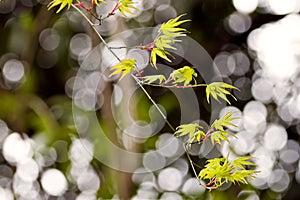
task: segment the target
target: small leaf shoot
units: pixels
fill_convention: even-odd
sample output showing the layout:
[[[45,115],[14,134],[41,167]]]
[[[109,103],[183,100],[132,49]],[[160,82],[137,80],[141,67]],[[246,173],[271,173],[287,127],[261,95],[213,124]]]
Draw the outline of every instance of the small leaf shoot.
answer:
[[[231,104],[229,100],[227,99],[226,95],[230,95],[231,96],[235,99],[233,100],[237,100],[230,92],[225,89],[234,89],[238,90],[239,89],[235,87],[229,84],[228,84],[221,82],[214,82],[208,85],[207,84],[206,91],[206,95],[208,103],[210,102],[209,99],[210,95],[211,96],[216,100],[219,101],[218,98],[219,97],[224,100],[229,104]]]
[[[123,59],[125,60],[120,60],[122,61],[118,64],[112,67],[111,66],[111,70],[115,70],[108,76],[110,77],[117,74],[121,73],[122,74],[120,79],[121,79],[133,70],[136,64],[136,60],[134,59]]]
[[[184,86],[188,85],[192,80],[195,77],[197,77],[197,73],[194,70],[194,69],[188,66],[185,66],[181,68],[173,71],[170,75],[170,76],[174,81],[174,83],[180,83],[184,82]]]

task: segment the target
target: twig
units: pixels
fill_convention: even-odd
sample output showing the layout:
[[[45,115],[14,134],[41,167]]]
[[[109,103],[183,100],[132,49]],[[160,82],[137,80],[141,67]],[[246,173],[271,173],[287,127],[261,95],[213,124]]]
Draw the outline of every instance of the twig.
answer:
[[[175,131],[175,129],[170,123],[167,119],[167,118],[160,108],[158,106],[156,102],[152,99],[150,95],[143,86],[138,78],[132,74],[131,73],[131,77],[133,77],[133,78],[143,91],[151,102],[156,108],[164,119],[169,127],[173,130],[171,131]],[[96,33],[99,38],[104,45],[113,55],[120,63],[121,61],[121,59],[112,51],[106,42],[101,35],[94,26],[94,25],[90,20],[82,11],[72,4],[72,7],[76,9],[87,21],[91,26]]]
[[[171,81],[168,80],[165,82],[161,84],[149,83],[144,82],[140,80],[140,81],[143,85],[147,85],[155,87],[173,88],[179,88],[183,89],[188,88],[205,87],[208,85],[206,84],[202,84],[188,85],[184,86],[174,85],[165,85],[167,84]],[[139,77],[138,78],[142,79],[145,77]]]
[[[142,82],[141,82],[139,78],[132,74],[131,75],[131,76],[136,82],[148,98],[158,111],[172,131],[175,132],[175,129],[169,121],[168,121],[166,116],[159,107],[158,104],[154,101],[150,95],[146,90],[142,84],[144,83]],[[72,3],[72,7],[75,9],[83,16],[93,29],[97,35],[98,37],[104,45],[112,54],[120,63],[121,61],[121,60],[116,54],[108,45],[104,39],[87,16],[79,9],[74,5]],[[183,144],[185,152],[193,170],[194,174],[198,181],[200,185],[204,186],[204,187],[206,186],[202,184],[198,176],[194,166],[194,163],[190,157],[190,156],[185,145],[186,144]],[[200,87],[200,85],[203,86],[207,84],[199,84]],[[156,85],[154,86],[158,86],[160,85]]]
[[[205,184],[202,183],[198,176],[194,166],[194,163],[189,154],[185,144],[183,144],[185,152],[192,168],[194,174],[200,185],[203,185],[201,186],[206,187]]]
[[[94,25],[86,15],[78,8],[73,4],[72,3],[72,7],[78,11],[86,20],[90,25],[97,35],[98,37],[105,46],[113,55],[120,63],[121,61],[121,59],[110,49],[109,48],[108,44],[106,42],[98,31],[95,27]]]
[[[109,49],[140,49],[140,46],[134,46],[132,47],[109,47]]]

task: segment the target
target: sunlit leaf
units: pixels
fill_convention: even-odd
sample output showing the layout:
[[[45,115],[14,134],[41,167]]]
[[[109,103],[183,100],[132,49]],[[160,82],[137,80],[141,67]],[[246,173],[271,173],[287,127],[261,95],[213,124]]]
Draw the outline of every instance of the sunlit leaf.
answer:
[[[162,24],[160,30],[163,34],[171,37],[175,37],[179,36],[176,34],[183,34],[181,33],[186,32],[186,29],[177,27],[184,23],[189,21],[191,20],[179,20],[181,17],[185,15],[186,14],[182,14],[174,19],[171,19],[165,23]]]
[[[159,85],[160,84],[167,79],[165,77],[164,75],[150,75],[152,76],[147,76],[143,77],[144,82],[150,84],[156,81],[159,81]]]
[[[131,14],[135,14],[131,11],[133,10],[137,10],[137,9],[134,5],[135,3],[131,0],[119,0],[118,3],[118,8],[121,14],[126,17],[126,13]]]
[[[199,174],[199,178],[203,180],[208,179],[210,180],[208,181],[214,185],[214,186],[219,187],[224,183],[230,174],[231,170],[232,170],[228,162],[228,159],[226,158],[213,158],[215,159],[210,159],[206,161],[208,162],[200,172]]]
[[[232,126],[236,127],[236,125],[231,122],[236,119],[238,119],[231,116],[235,113],[233,112],[229,112],[221,118],[217,120],[215,120],[211,126],[211,127],[215,129],[215,130],[224,131],[224,127]]]
[[[171,43],[173,43],[177,41],[181,41],[179,40],[174,40],[174,39],[164,35],[159,37],[158,38],[155,43],[156,48],[161,49],[163,50],[167,48],[176,50],[176,48],[172,46],[171,47]]]
[[[194,123],[195,124],[187,124],[181,125],[176,128],[176,132],[173,134],[180,137],[182,136],[189,135],[189,141],[190,143],[194,141],[196,139],[198,141],[200,141],[202,136],[205,137],[206,135],[202,130],[203,127],[199,125]]]
[[[244,165],[245,166],[255,166],[255,164],[249,161],[251,158],[250,156],[246,157],[242,157],[235,159],[232,163],[232,165],[236,168],[245,169]]]
[[[171,45],[176,42],[180,42],[182,40],[175,39],[182,36],[186,36],[186,29],[178,27],[178,26],[190,20],[178,20],[184,15],[181,15],[174,19],[171,19],[165,23],[161,25],[160,29],[159,29],[157,38],[154,42],[154,48],[152,48],[151,57],[151,63],[155,68],[156,66],[157,56],[161,57],[161,58],[171,62],[171,60],[166,56],[169,55],[171,54],[167,52],[167,49],[171,49],[175,50],[177,49]]]
[[[217,188],[221,186],[226,182],[241,183],[247,184],[248,183],[246,179],[247,178],[253,178],[258,171],[254,170],[249,170],[245,168],[248,166],[252,166],[255,164],[249,161],[250,157],[240,158],[237,159],[233,161],[228,161],[228,156],[225,158],[216,158],[208,160],[207,159],[207,163],[201,171],[200,170],[199,177],[200,179],[204,180],[208,179],[209,181],[207,185],[216,187]]]
[[[227,137],[229,136],[233,136],[235,135],[226,131],[217,131],[213,132],[210,136],[210,137],[212,144],[218,143],[218,144],[222,145],[222,141],[226,141],[226,142],[230,143]]]
[[[246,178],[255,178],[254,174],[258,173],[258,171],[254,170],[237,170],[239,171],[235,171],[230,174],[232,175],[228,177],[228,181],[230,181],[234,183],[234,184],[237,183],[248,184],[248,180],[247,182]]]
[[[233,112],[229,112],[221,118],[214,121],[212,125],[211,126],[212,129],[215,130],[211,135],[210,137],[213,144],[217,143],[221,145],[222,145],[222,141],[225,141],[229,143],[228,136],[234,136],[234,134],[224,131],[224,127],[233,126],[237,126],[231,122],[236,119],[238,119],[231,116],[235,113]]]
[[[111,70],[115,70],[108,76],[110,77],[117,74],[121,73],[122,75],[120,79],[121,79],[133,70],[135,66],[136,62],[136,60],[134,59],[127,59],[123,60],[120,60],[122,61],[118,64],[112,67],[111,66]]]
[[[197,73],[194,70],[194,69],[188,66],[184,66],[184,67],[173,71],[170,75],[170,76],[174,81],[174,83],[180,83],[184,82],[184,86],[188,85],[191,81],[192,81],[193,77],[197,77]]]
[[[210,102],[209,99],[210,95],[211,96],[216,100],[219,101],[218,98],[219,97],[224,100],[230,104],[231,104],[229,100],[228,100],[226,95],[230,95],[231,96],[236,100],[237,100],[230,92],[225,89],[234,89],[238,90],[239,89],[231,85],[221,82],[215,82],[208,85],[207,84],[206,91],[206,95],[208,103]]]
[[[71,5],[73,1],[74,0],[55,0],[51,1],[48,5],[48,10],[49,10],[56,6],[60,5],[60,6],[56,13],[59,13],[63,8],[67,6],[69,10]]]
[[[203,127],[197,124],[183,124],[185,125],[181,125],[176,128],[176,133],[175,131],[174,135],[183,136],[188,134],[193,135],[198,129],[202,129]]]
[[[155,48],[153,48],[151,54],[151,63],[156,69],[157,56],[158,56],[170,62],[172,61],[166,56],[169,54],[167,51],[161,49]]]
[[[199,130],[197,131],[193,134],[193,135],[189,137],[189,143],[191,143],[195,140],[199,142],[201,141],[201,138],[206,137],[206,134],[203,132],[205,131]]]

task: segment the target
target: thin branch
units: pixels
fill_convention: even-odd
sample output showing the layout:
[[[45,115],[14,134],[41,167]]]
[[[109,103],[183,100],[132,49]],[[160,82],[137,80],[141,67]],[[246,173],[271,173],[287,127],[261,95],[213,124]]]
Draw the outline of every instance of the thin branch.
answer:
[[[183,144],[185,152],[192,168],[194,174],[200,185],[203,185],[201,186],[206,187],[201,181],[199,178],[194,166],[194,163],[189,154],[185,144]]]
[[[184,86],[180,85],[165,85],[166,83],[161,84],[149,83],[144,82],[140,80],[140,81],[143,85],[147,85],[155,87],[173,88],[183,88],[181,89],[189,88],[204,87],[208,86],[206,85],[208,84],[202,84],[188,85]],[[145,77],[138,77],[139,79],[143,79]]]
[[[109,47],[109,49],[140,49],[140,46],[134,46],[132,47]]]
[[[145,94],[151,102],[156,108],[164,119],[168,125],[172,130],[174,132],[175,132],[175,128],[171,125],[169,121],[168,121],[166,116],[158,106],[156,102],[154,101],[150,95],[146,90],[139,79],[135,76],[132,74],[131,73],[131,77],[133,77],[133,78],[141,88]]]
[[[93,22],[91,22],[89,18],[78,8],[74,5],[72,3],[72,7],[82,15],[90,25],[93,29],[97,35],[98,37],[105,46],[113,55],[120,63],[121,61],[121,59],[110,49],[109,48],[109,47],[105,40],[104,39],[95,27]]]
[[[204,168],[202,167],[196,163],[192,160],[194,166],[195,166],[200,169]]]
[[[139,79],[139,78],[132,74],[131,75],[131,76],[136,82],[143,91],[147,97],[156,108],[160,114],[164,119],[167,124],[172,130],[174,133],[175,131],[175,129],[169,121],[168,121],[166,116],[159,107],[157,103],[154,101],[150,95],[146,90],[142,84],[144,83]],[[121,60],[116,54],[108,45],[104,39],[87,16],[79,9],[74,5],[72,3],[72,7],[78,11],[86,20],[91,26],[101,41],[104,45],[112,54],[120,63],[121,61]],[[185,144],[183,144],[185,152],[193,170],[194,174],[198,181],[200,185],[201,185],[205,187],[205,185],[203,185],[198,176],[194,166],[194,163],[190,157]],[[206,84],[200,84],[197,86],[206,86]]]
[[[131,76],[136,82],[143,91],[148,98],[151,102],[156,108],[160,114],[164,119],[169,127],[173,130],[171,131],[175,131],[175,129],[167,119],[166,115],[164,114],[157,104],[152,98],[150,95],[143,86],[139,79],[135,76],[132,73]],[[96,33],[99,38],[104,45],[112,54],[120,63],[121,61],[121,60],[116,54],[109,46],[101,35],[95,27],[94,25],[86,15],[79,9],[74,5],[72,3],[72,7],[78,11],[87,21],[91,26]]]

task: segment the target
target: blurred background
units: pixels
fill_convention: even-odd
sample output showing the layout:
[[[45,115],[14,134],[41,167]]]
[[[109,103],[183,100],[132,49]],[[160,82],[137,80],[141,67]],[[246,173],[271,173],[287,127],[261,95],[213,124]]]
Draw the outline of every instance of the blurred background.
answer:
[[[143,27],[153,27],[183,13],[187,14],[184,18],[193,20],[183,26],[189,30],[189,36],[203,46],[215,63],[224,81],[237,87],[242,91],[234,93],[238,100],[222,110],[220,116],[229,111],[235,111],[237,127],[231,129],[238,137],[230,139],[232,146],[225,144],[221,147],[205,145],[194,146],[190,150],[193,159],[202,167],[206,159],[224,155],[240,156],[251,155],[260,172],[255,179],[249,179],[250,185],[238,185],[226,184],[220,189],[210,192],[201,187],[193,176],[185,155],[180,156],[183,150],[179,140],[174,137],[167,126],[162,126],[160,133],[146,136],[133,142],[123,135],[114,119],[111,109],[113,104],[118,104],[119,96],[126,96],[126,88],[119,88],[113,84],[117,79],[110,79],[101,73],[99,67],[104,59],[99,52],[93,53],[99,41],[89,26],[73,8],[55,15],[55,9],[47,10],[48,1],[40,0],[5,0],[0,3],[0,147],[0,199],[52,199],[64,200],[123,199],[245,199],[249,200],[270,199],[298,199],[300,192],[300,149],[299,145],[300,123],[300,27],[300,0],[283,1],[277,0],[135,0],[138,11],[126,18],[117,14],[104,21],[97,28],[102,35],[107,38],[128,29]],[[93,123],[100,123],[112,143],[126,150],[143,153],[142,163],[134,173],[126,173],[110,168],[95,158],[103,155],[118,160],[118,155],[113,154],[98,138],[93,127]],[[179,104],[173,94],[163,89],[146,87],[168,115],[168,119],[175,126],[179,125],[180,111]],[[142,125],[150,122],[153,107],[142,92],[137,92],[130,104],[131,110],[138,124]],[[211,111],[205,101],[204,90],[195,90],[199,97],[202,124],[207,126]],[[106,5],[102,5],[93,11],[98,15],[104,15],[114,7],[115,1],[108,0]],[[139,53],[140,62],[147,61],[148,57]],[[91,136],[80,135],[81,130],[89,130]],[[98,118],[93,122],[89,117],[92,111]],[[80,114],[74,119],[74,109],[79,109]],[[84,68],[83,75],[77,78],[80,68]],[[167,148],[162,148],[167,143],[172,145]],[[135,127],[129,127],[135,133]],[[156,171],[151,169],[162,168]],[[96,90],[97,94],[90,92]]]

